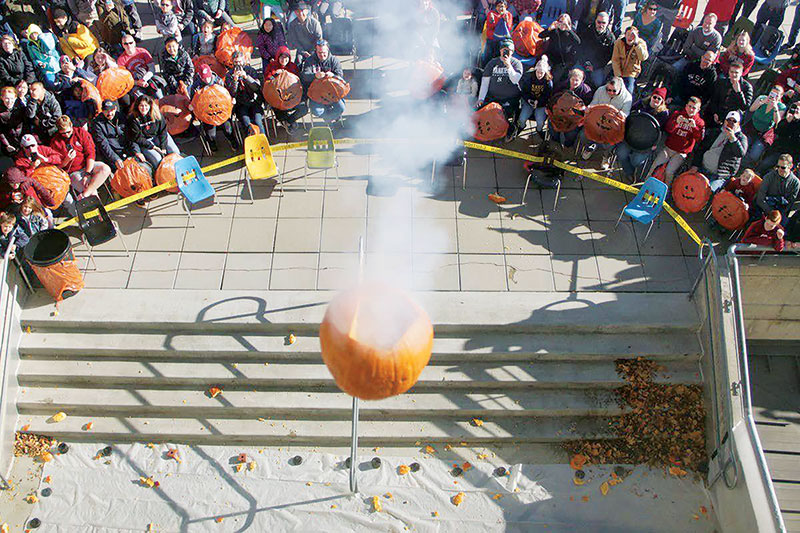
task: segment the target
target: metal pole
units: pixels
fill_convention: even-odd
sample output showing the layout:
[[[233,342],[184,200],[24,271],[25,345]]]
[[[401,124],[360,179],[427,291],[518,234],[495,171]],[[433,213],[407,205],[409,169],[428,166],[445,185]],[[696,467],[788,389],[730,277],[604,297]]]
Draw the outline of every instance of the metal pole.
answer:
[[[351,492],[358,493],[358,488],[356,476],[356,467],[358,440],[359,399],[353,396],[352,409],[351,438],[350,463],[350,470],[349,474],[350,488]],[[361,282],[363,277],[364,257],[363,236],[359,240],[359,262],[358,281]]]

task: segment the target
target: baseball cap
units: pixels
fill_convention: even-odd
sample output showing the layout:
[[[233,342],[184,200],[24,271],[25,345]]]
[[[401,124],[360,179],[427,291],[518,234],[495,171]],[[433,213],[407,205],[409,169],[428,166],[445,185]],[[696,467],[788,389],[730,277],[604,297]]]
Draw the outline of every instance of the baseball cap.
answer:
[[[516,50],[515,49],[513,41],[510,39],[502,39],[500,43],[500,49],[506,48],[512,51]]]
[[[202,77],[206,77],[211,75],[212,73],[210,66],[206,64],[200,64],[197,70],[198,74]]]
[[[102,104],[102,109],[105,110],[112,109],[116,109],[116,104],[114,101],[110,100],[104,100]]]
[[[33,135],[29,134],[25,134],[21,139],[21,146],[26,147],[36,146],[38,143]]]
[[[741,121],[740,115],[738,111],[730,111],[726,116],[726,120],[729,119],[735,119],[737,123]]]

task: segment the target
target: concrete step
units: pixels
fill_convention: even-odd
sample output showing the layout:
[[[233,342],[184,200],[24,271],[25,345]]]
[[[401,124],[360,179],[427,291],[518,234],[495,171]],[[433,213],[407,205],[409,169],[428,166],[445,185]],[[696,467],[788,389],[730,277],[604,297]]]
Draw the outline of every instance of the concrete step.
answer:
[[[315,335],[298,333],[294,344],[287,346],[285,337],[294,330],[286,329],[279,334],[264,334],[152,333],[133,332],[123,327],[125,333],[88,330],[73,332],[35,329],[21,339],[19,351],[21,358],[50,359],[208,362],[226,361],[235,362],[320,361],[319,338]],[[661,361],[680,360],[700,360],[701,348],[697,337],[691,331],[653,332],[640,333],[628,332],[595,334],[575,332],[568,334],[547,332],[533,328],[531,333],[487,333],[435,334],[432,362],[455,362],[559,360],[592,361],[642,356]]]
[[[328,370],[321,362],[297,363],[280,361],[266,365],[261,363],[210,363],[54,360],[25,359],[19,364],[18,381],[21,386],[71,388],[202,390],[213,383],[227,391],[272,390],[313,391],[334,391],[338,390]],[[535,361],[528,363],[504,363],[474,362],[458,364],[441,363],[435,359],[423,371],[412,392],[420,392],[442,390],[498,390],[583,389],[587,388],[610,389],[624,384],[611,361],[589,361],[575,362],[553,361]],[[655,380],[666,383],[703,383],[697,361],[675,362],[663,363]]]
[[[47,416],[21,415],[18,423],[30,425],[29,432],[48,435],[62,441],[73,442],[121,443],[138,442],[225,445],[338,447],[350,445],[350,421],[256,420],[217,419],[208,417],[195,418],[166,418],[88,417],[72,416],[57,424],[47,423]],[[608,427],[609,418],[554,418],[530,419],[486,421],[481,427],[472,426],[468,421],[444,420],[418,422],[394,421],[360,421],[359,426],[359,446],[420,446],[442,443],[480,445],[556,443],[583,437],[603,439],[615,437]],[[93,428],[87,431],[82,428],[90,420]]]

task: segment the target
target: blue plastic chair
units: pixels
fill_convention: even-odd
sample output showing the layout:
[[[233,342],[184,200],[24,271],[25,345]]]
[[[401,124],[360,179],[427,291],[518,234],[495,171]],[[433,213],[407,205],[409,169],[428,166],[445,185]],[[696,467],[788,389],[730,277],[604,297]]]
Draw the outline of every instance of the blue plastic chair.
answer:
[[[753,44],[753,48],[755,55],[755,62],[761,65],[771,65],[775,60],[779,54],[784,40],[784,34],[780,29],[770,26],[762,25],[760,34],[757,41]]]
[[[177,184],[180,192],[184,200],[184,205],[191,223],[191,207],[210,198],[215,198],[215,190],[204,175],[198,162],[194,156],[188,156],[181,159],[175,163],[175,172]]]
[[[623,216],[627,215],[637,222],[644,224],[650,224],[643,242],[647,239],[654,223],[662,208],[668,191],[667,185],[653,176],[646,180],[633,200],[622,210],[618,219],[615,225],[615,231]]]
[[[567,12],[567,0],[546,0],[546,1],[542,9],[542,15],[539,23],[543,29],[547,29],[561,14]]]

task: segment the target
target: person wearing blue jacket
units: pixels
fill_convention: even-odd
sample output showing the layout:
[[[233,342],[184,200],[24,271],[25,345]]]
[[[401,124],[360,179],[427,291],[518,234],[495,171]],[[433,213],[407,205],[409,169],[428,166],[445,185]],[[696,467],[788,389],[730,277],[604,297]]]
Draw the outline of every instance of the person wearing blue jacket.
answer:
[[[55,77],[60,68],[59,61],[59,53],[57,47],[57,41],[54,35],[49,32],[43,32],[39,26],[32,24],[26,30],[27,39],[22,40],[20,44],[24,52],[30,60],[38,76],[48,89],[52,89],[55,82]]]

